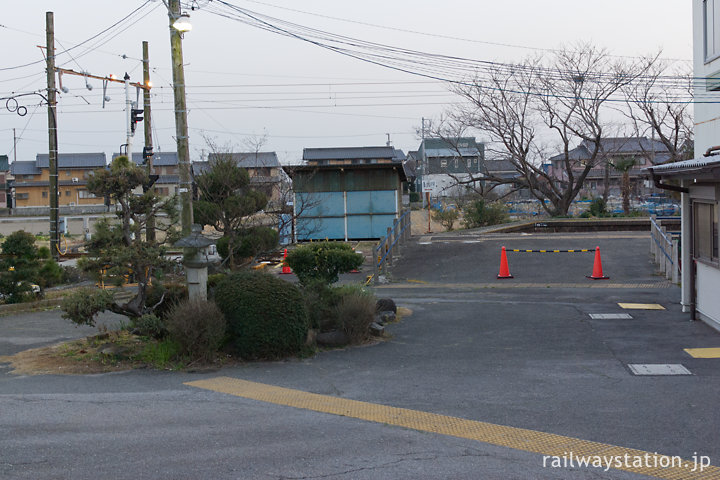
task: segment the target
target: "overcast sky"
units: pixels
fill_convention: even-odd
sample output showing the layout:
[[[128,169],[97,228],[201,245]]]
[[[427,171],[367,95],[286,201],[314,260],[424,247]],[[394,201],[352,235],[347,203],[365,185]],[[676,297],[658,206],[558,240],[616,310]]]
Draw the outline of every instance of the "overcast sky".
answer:
[[[277,151],[282,162],[298,161],[304,147],[385,145],[388,132],[393,145],[406,151],[418,148],[417,130],[423,117],[436,118],[455,100],[443,83],[349,58],[298,39],[281,36],[222,16],[238,13],[217,1],[197,0],[198,10],[190,11],[193,28],[183,39],[188,97],[191,158],[196,161],[208,148],[202,136],[210,136],[219,144],[245,151],[248,138],[267,136],[263,150]],[[547,49],[588,42],[621,56],[648,55],[662,49],[664,57],[691,61],[691,3],[684,0],[538,0],[490,1],[366,0],[357,3],[343,0],[269,1],[226,0],[229,4],[305,27],[407,49],[482,60],[512,62]],[[45,11],[54,11],[57,51],[68,49],[107,29],[141,6],[133,16],[99,37],[58,57],[58,66],[102,76],[131,74],[131,81],[142,81],[142,40],[149,41],[153,87],[153,126],[156,151],[175,151],[167,10],[161,1],[128,0],[117,2],[90,0],[27,0],[4,6],[0,26],[0,43],[4,46],[0,68],[0,97],[46,88],[43,57],[38,45],[45,44]],[[84,78],[64,75],[63,84],[71,90],[58,98],[59,152],[116,152],[125,139],[124,92],[122,85],[109,85],[107,95],[112,99],[102,108],[102,82],[90,79],[91,90],[86,89]],[[18,134],[17,160],[33,160],[37,153],[47,152],[47,109],[33,96],[19,99],[28,112],[23,118],[0,105],[0,153],[13,157],[13,127]],[[133,149],[142,144],[141,125]]]

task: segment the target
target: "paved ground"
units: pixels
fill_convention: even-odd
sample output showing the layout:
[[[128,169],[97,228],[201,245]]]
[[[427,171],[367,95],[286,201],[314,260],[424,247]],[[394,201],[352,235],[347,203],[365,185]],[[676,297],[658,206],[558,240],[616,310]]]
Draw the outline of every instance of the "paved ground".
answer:
[[[637,234],[474,237],[441,235],[415,239],[390,272],[393,283],[378,288],[378,292],[413,310],[413,315],[389,327],[392,340],[371,346],[322,353],[311,359],[257,363],[200,374],[143,371],[83,377],[61,376],[17,377],[0,370],[0,477],[14,478],[468,478],[643,478],[621,469],[551,468],[546,456],[571,451],[620,455],[637,451],[682,456],[704,455],[720,465],[720,359],[692,359],[684,348],[720,346],[720,334],[680,313],[677,288],[655,275],[648,253],[649,238]],[[0,318],[0,336],[16,339],[10,344],[0,342],[0,353],[73,333],[51,313],[37,322],[55,333],[24,332],[16,319]],[[605,273],[612,279],[595,282],[584,277],[592,272],[593,254],[508,254],[512,280],[496,281],[500,247],[537,249],[601,248]],[[636,363],[682,363],[692,376],[634,376],[627,365]],[[639,470],[665,478],[720,478],[716,469],[703,475],[686,470]],[[661,304],[666,310],[622,310],[617,302]],[[632,319],[591,319],[595,313],[630,313]]]

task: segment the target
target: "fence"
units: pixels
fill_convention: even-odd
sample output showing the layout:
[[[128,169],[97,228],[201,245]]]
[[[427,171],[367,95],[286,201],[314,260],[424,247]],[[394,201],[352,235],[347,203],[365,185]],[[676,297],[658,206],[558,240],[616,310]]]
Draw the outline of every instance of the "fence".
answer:
[[[410,239],[411,230],[411,212],[408,208],[399,218],[394,221],[393,226],[387,228],[387,235],[381,239],[373,251],[374,269],[374,275],[373,277],[376,283],[379,276],[387,272],[387,268],[392,265],[393,257],[400,254],[400,245]]]
[[[662,225],[663,220],[671,220],[667,217],[658,217],[654,215],[651,218],[651,234],[650,249],[655,263],[659,265],[660,271],[664,273],[667,279],[670,279],[674,283],[678,283],[681,271],[681,265],[680,261],[681,237],[679,232],[672,232],[667,230],[667,227]],[[677,217],[671,218],[676,221]]]

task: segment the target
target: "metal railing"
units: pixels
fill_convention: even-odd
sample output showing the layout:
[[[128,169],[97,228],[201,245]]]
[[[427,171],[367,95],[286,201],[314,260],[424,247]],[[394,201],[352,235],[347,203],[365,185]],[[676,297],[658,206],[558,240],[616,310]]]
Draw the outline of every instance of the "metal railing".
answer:
[[[660,271],[664,273],[666,277],[674,283],[678,283],[680,278],[681,270],[680,258],[681,238],[680,234],[676,232],[669,232],[665,226],[662,226],[662,221],[665,217],[658,217],[654,215],[650,217],[651,229],[651,235],[650,250],[655,263],[659,265]]]
[[[377,282],[379,276],[387,272],[388,267],[392,265],[394,256],[399,255],[400,251],[400,245],[410,239],[411,230],[411,211],[408,209],[398,218],[394,222],[392,227],[388,227],[386,236],[381,239],[373,250],[374,270],[373,280]]]

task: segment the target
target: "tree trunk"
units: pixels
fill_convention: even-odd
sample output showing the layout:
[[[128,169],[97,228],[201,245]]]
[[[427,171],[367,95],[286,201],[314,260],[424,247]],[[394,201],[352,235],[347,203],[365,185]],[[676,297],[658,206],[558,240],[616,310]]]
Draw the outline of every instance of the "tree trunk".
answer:
[[[607,204],[609,194],[610,184],[610,162],[606,160],[605,163],[604,178],[604,182],[603,201]]]
[[[622,201],[624,213],[629,216],[630,210],[630,192],[631,188],[630,183],[630,178],[629,171],[624,171],[622,178]]]

